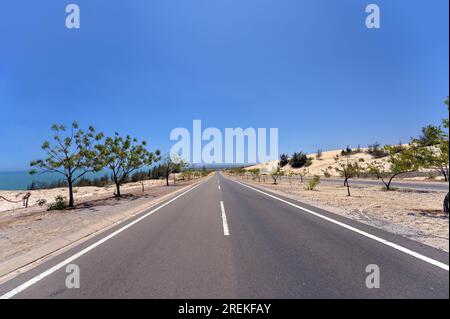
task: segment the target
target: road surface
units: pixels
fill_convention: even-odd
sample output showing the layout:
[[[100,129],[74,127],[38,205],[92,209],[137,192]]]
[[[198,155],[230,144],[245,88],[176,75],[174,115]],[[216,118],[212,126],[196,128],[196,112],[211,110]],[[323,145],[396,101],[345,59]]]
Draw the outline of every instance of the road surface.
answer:
[[[48,261],[0,286],[0,297],[5,298],[449,298],[449,254],[418,243],[310,206],[239,183],[219,174],[215,175],[176,197]],[[68,289],[66,285],[66,267],[74,263],[80,269],[80,288]],[[366,285],[367,274],[368,265],[375,265],[379,270],[379,288],[369,289]]]

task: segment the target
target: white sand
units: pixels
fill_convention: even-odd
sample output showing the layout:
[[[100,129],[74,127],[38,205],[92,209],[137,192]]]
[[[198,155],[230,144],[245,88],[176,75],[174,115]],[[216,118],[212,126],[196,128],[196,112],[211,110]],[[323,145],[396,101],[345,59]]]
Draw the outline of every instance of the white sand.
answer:
[[[21,200],[26,193],[30,191],[31,195],[29,201],[29,207],[36,206],[39,200],[44,200],[48,203],[54,202],[56,196],[62,196],[68,199],[68,192],[67,188],[55,188],[57,189],[22,191],[0,191],[0,195],[10,200],[16,201]],[[74,194],[75,202],[95,196],[112,196],[115,190],[114,184],[106,187],[74,187]],[[22,209],[23,207],[22,203],[10,203],[0,198],[0,212]],[[141,187],[141,183],[127,183],[122,186],[121,190],[126,191],[132,189]],[[149,187],[157,185],[162,185],[166,182],[162,180],[149,180],[144,182],[145,187]]]
[[[360,164],[365,165],[371,164],[376,162],[383,165],[386,170],[389,170],[390,166],[388,162],[388,157],[377,159],[373,158],[370,154],[364,152],[368,149],[361,148],[361,153],[354,154],[347,156],[340,156],[339,161],[335,161],[335,156],[341,154],[341,150],[324,151],[322,154],[322,158],[318,160],[316,158],[316,154],[309,154],[308,157],[312,159],[312,164],[306,168],[294,169],[289,164],[281,169],[287,174],[291,173],[296,174],[303,172],[306,172],[308,176],[318,175],[320,176],[324,176],[324,171],[328,171],[333,177],[337,177],[341,175],[334,169],[341,163],[345,163],[347,160],[351,162],[359,162],[361,159],[365,161]],[[263,174],[271,172],[278,166],[279,160],[277,160],[256,165],[246,168],[248,170],[257,168],[260,169]],[[426,180],[428,177],[415,177],[413,178],[408,178],[408,180]],[[442,177],[438,177],[433,180],[442,180]],[[427,172],[431,170],[424,169],[423,171]]]

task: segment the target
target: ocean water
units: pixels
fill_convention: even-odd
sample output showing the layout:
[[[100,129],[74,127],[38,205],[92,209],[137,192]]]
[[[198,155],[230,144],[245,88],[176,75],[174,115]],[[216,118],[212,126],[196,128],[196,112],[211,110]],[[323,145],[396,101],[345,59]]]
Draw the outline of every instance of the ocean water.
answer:
[[[26,171],[13,171],[9,172],[0,172],[0,190],[26,190],[27,188],[33,181],[38,182],[46,182],[44,183],[54,182],[59,180],[63,180],[64,176],[60,174],[56,173],[48,173],[31,175]],[[88,174],[84,175],[88,178],[91,178],[104,176],[108,172],[102,171],[104,172],[100,172]]]

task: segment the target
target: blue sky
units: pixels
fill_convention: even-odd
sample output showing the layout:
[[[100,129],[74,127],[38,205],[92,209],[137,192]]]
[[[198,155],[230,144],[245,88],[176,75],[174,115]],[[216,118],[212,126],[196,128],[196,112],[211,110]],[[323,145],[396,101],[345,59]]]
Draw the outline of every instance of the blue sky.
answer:
[[[108,134],[118,131],[147,139],[151,147],[168,151],[173,143],[169,139],[170,130],[177,127],[191,128],[193,119],[201,119],[204,127],[279,127],[280,152],[327,150],[376,142],[387,143],[406,141],[428,123],[438,123],[446,113],[442,102],[448,94],[449,81],[448,0],[419,1],[401,0],[376,1],[381,6],[382,29],[369,31],[365,26],[365,7],[371,1],[349,0],[241,0],[163,0],[72,0],[81,8],[81,30],[65,29],[65,7],[70,1],[54,0],[0,0],[0,170],[27,170],[29,160],[40,157],[40,144],[50,136],[49,126],[53,123],[69,123],[76,119],[82,125],[92,124]]]

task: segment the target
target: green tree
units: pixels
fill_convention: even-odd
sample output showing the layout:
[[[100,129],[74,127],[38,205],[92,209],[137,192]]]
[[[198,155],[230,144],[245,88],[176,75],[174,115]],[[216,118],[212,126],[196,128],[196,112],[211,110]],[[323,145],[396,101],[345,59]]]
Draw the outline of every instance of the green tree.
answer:
[[[270,173],[271,176],[273,180],[273,184],[276,185],[277,185],[278,181],[279,178],[284,175],[284,172],[282,171],[280,166],[276,166],[278,167]]]
[[[311,161],[304,152],[295,152],[290,159],[290,161],[289,162],[292,168],[300,168],[311,165]]]
[[[259,183],[260,181],[261,172],[259,168],[254,168],[256,169],[250,169],[249,171],[252,176],[253,176],[253,180],[259,179],[258,180]]]
[[[166,180],[166,186],[169,186],[169,182],[170,174],[176,173],[180,173],[187,165],[183,160],[176,158],[172,158],[172,156],[168,155],[163,160],[160,166],[163,172],[163,174]],[[195,177],[195,172],[194,175]]]
[[[424,162],[424,167],[433,169],[439,172],[443,175],[445,182],[448,182],[449,172],[449,144],[448,121],[448,117],[442,120],[442,126],[430,125],[422,128],[422,133],[419,137],[412,139],[411,143],[421,151],[421,157]],[[448,108],[448,98],[445,102]]]
[[[349,197],[351,196],[349,179],[357,177],[360,174],[363,169],[359,164],[359,163],[354,161],[350,161],[347,157],[347,162],[339,162],[340,158],[338,155],[334,158],[337,166],[334,168],[344,179],[344,184],[347,188],[347,192]]]
[[[45,141],[41,147],[46,152],[46,158],[35,160],[30,162],[31,169],[30,174],[53,172],[63,175],[68,187],[69,197],[68,207],[74,207],[74,202],[73,187],[74,183],[88,173],[100,171],[103,167],[102,163],[98,158],[98,153],[96,149],[96,145],[103,137],[103,133],[96,133],[95,129],[91,126],[85,131],[79,128],[78,122],[73,122],[69,130],[63,125],[54,124],[51,128],[54,133],[53,142]]]
[[[300,176],[301,183],[304,183],[304,178],[309,175],[309,169],[302,169],[298,174],[299,178]]]
[[[127,181],[130,176],[134,171],[138,170],[144,166],[149,166],[159,159],[160,152],[158,150],[154,153],[147,150],[147,144],[145,140],[139,143],[137,139],[128,135],[124,138],[122,137],[116,132],[113,137],[107,137],[104,143],[96,146],[99,151],[99,156],[104,166],[110,169],[112,173],[112,178],[116,188],[114,195],[117,197],[121,196],[120,188],[123,183]]]
[[[283,167],[287,165],[288,163],[289,165],[289,155],[285,154],[281,154],[280,157],[280,163],[279,161],[280,167]]]
[[[367,166],[367,171],[375,176],[382,181],[385,186],[386,190],[390,190],[393,179],[404,173],[413,172],[423,167],[424,163],[423,154],[421,149],[411,145],[403,151],[399,153],[395,146],[385,146],[384,148],[388,155],[388,160],[387,162],[389,167],[388,170],[382,162],[373,162]]]
[[[442,121],[444,128],[449,129],[449,118],[447,117],[442,120]],[[447,99],[443,102],[445,103],[447,107],[447,111],[449,111],[449,99],[447,96]]]

